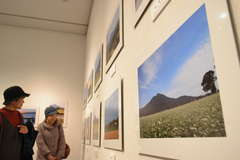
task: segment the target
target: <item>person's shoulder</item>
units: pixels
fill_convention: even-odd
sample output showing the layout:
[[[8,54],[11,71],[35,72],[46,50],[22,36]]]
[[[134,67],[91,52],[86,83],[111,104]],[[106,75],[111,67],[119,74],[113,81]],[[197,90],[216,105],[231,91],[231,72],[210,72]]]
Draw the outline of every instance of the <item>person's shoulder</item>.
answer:
[[[39,131],[43,129],[44,129],[44,121],[42,122],[37,126],[37,130]]]

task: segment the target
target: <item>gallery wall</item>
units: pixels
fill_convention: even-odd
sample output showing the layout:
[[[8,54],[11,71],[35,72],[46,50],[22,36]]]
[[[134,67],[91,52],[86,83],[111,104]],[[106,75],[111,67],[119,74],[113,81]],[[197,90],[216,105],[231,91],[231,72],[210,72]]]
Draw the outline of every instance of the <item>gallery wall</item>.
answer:
[[[60,104],[67,103],[67,117],[66,121],[67,125],[64,129],[67,143],[69,143],[71,150],[70,160],[79,160],[80,154],[79,150],[80,146],[81,127],[80,123],[81,119],[79,115],[81,115],[81,103],[82,77],[84,69],[85,36],[47,31],[36,30],[27,28],[23,28],[6,26],[0,25],[0,68],[1,78],[0,93],[2,94],[7,87],[20,84],[27,93],[31,93],[30,97],[25,99],[24,108],[28,107],[33,108],[38,108],[40,113],[39,116],[39,122],[43,121],[44,117],[44,108],[48,105],[54,103]],[[1,102],[3,102],[3,96],[1,96]],[[35,153],[34,158],[36,155],[36,145],[35,148]]]
[[[238,41],[238,45],[240,46],[240,37],[239,39],[240,35],[240,13],[239,15],[240,11],[240,2],[237,0],[231,0],[229,1],[231,12],[232,10],[233,22],[236,32],[236,37]]]
[[[103,113],[104,111],[104,102],[108,97],[110,89],[115,84],[116,79],[123,78],[123,151],[118,151],[111,149],[104,148],[104,136],[103,130],[101,133],[101,147],[97,147],[82,144],[81,151],[81,160],[149,160],[160,159],[167,160],[171,159],[198,160],[210,160],[214,159],[221,160],[229,159],[234,160],[240,158],[240,155],[237,149],[240,145],[238,136],[240,132],[238,125],[239,119],[238,112],[240,111],[239,107],[238,94],[239,87],[238,83],[240,79],[239,62],[237,54],[236,45],[225,0],[217,1],[208,0],[190,1],[186,0],[182,1],[171,1],[155,22],[152,21],[150,9],[149,8],[135,29],[135,23],[134,8],[133,1],[124,0],[123,10],[124,26],[124,46],[111,68],[116,68],[116,70],[112,69],[106,74],[106,67],[103,65],[103,80],[98,90],[93,96],[86,106],[82,106],[83,114],[82,118],[93,110],[94,101],[99,100],[103,102]],[[138,79],[137,68],[161,46],[170,36],[174,34],[177,30],[195,11],[201,7],[206,2],[206,7],[214,58],[217,72],[224,120],[226,133],[226,137],[202,138],[162,138],[151,141],[140,139],[138,96]],[[117,1],[107,0],[102,1],[95,0],[92,11],[86,44],[86,67],[84,73],[85,76],[84,81],[86,82],[92,70],[101,44],[106,45],[106,36],[117,5]],[[239,11],[234,8],[234,15],[237,16]],[[105,122],[102,120],[102,130]],[[239,26],[238,19],[235,24]],[[105,59],[102,63],[105,64]]]

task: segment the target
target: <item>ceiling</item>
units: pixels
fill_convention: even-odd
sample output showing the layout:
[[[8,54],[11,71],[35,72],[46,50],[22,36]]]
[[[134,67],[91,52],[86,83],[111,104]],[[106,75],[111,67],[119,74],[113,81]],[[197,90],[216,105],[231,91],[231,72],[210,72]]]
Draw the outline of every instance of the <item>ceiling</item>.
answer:
[[[6,25],[17,26],[47,30],[57,31],[71,33],[81,34],[85,35],[87,32],[88,24],[92,6],[93,0],[0,0],[0,24]]]

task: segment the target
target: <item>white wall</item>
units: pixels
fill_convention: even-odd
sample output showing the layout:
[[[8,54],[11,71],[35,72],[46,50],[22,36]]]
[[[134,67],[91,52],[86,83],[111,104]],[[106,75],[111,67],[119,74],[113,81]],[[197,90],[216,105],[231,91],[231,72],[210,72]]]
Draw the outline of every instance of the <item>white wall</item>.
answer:
[[[81,99],[84,65],[85,42],[86,40],[85,36],[54,32],[52,32],[22,28],[13,27],[0,25],[0,86],[0,92],[2,93],[8,87],[14,85],[19,85],[23,87],[25,91],[31,93],[30,97],[25,99],[25,103],[24,106],[40,108],[40,120],[44,120],[44,108],[51,103],[60,103],[68,101],[68,113],[67,128],[65,128],[66,139],[71,148],[71,154],[68,160],[79,160],[80,154],[81,120],[80,116],[81,114]],[[1,102],[3,101],[3,97],[1,96]]]
[[[237,35],[236,36],[238,43],[239,48],[240,46],[240,1],[238,0],[231,0],[229,1],[231,12],[232,10],[233,21],[233,25],[234,23],[235,29],[237,31],[235,31]]]
[[[139,151],[141,150],[139,140],[139,130],[137,100],[137,75],[136,71],[141,62],[149,56],[170,36],[178,29],[181,24],[189,18],[202,2],[207,1],[214,7],[214,3],[221,3],[217,1],[208,0],[190,1],[186,0],[182,1],[172,1],[168,7],[161,15],[155,23],[151,22],[150,11],[147,12],[136,29],[133,26],[134,18],[132,13],[133,7],[132,1],[124,0],[124,47],[117,59],[115,63],[116,64],[117,76],[121,76],[124,80],[124,151],[122,152],[106,149],[104,147],[98,148],[91,146],[82,146],[82,149],[85,150],[85,160],[111,160],[110,155],[115,154],[118,160],[155,160],[151,157],[140,156]],[[211,33],[213,40],[214,55],[218,70],[223,106],[225,120],[227,133],[227,138],[223,140],[216,140],[216,144],[213,144],[210,139],[198,145],[198,140],[193,140],[188,147],[183,147],[177,143],[182,141],[171,141],[176,144],[168,150],[163,146],[160,148],[149,148],[149,150],[154,149],[159,151],[159,156],[186,160],[196,160],[201,159],[210,160],[214,159],[223,160],[227,159],[232,160],[240,159],[240,155],[236,149],[240,147],[239,136],[237,136],[240,132],[238,125],[239,119],[237,112],[239,111],[238,90],[239,90],[238,81],[240,80],[239,63],[236,51],[235,44],[231,43],[229,49],[219,50],[219,46],[223,45],[228,42],[227,38],[223,40],[223,36],[217,37],[225,32],[223,28],[219,27],[214,20],[210,22]],[[113,14],[116,1],[108,0],[95,0],[94,3],[87,37],[86,56],[85,81],[93,67],[95,58],[96,58],[98,49],[101,43],[105,41],[107,30]],[[105,99],[104,94],[104,89],[107,88],[111,80],[107,79],[105,74],[98,95],[103,102]],[[208,11],[211,19],[214,19],[214,11]],[[217,24],[226,24],[222,21]],[[230,33],[230,42],[233,38]],[[239,12],[235,10],[235,16]],[[86,112],[92,111],[87,108]],[[180,153],[179,150],[186,151]],[[180,156],[175,156],[178,152]],[[235,0],[235,3],[240,3]],[[237,19],[237,24],[240,25]]]

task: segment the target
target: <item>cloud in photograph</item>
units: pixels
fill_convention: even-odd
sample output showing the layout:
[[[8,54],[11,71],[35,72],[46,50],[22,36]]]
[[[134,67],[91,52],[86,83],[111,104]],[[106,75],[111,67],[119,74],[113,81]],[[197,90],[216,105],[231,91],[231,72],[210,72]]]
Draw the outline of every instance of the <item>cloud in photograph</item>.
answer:
[[[204,41],[203,41],[201,45],[199,47],[195,52],[192,57],[191,57],[183,64],[181,68],[179,68],[178,72],[171,82],[171,85],[168,91],[164,94],[170,97],[172,97],[176,98],[185,95],[192,96],[196,96],[203,95],[205,94],[201,86],[202,79],[204,74],[210,70],[214,70],[214,65],[213,67],[214,62],[211,45],[209,39],[208,39]]]

